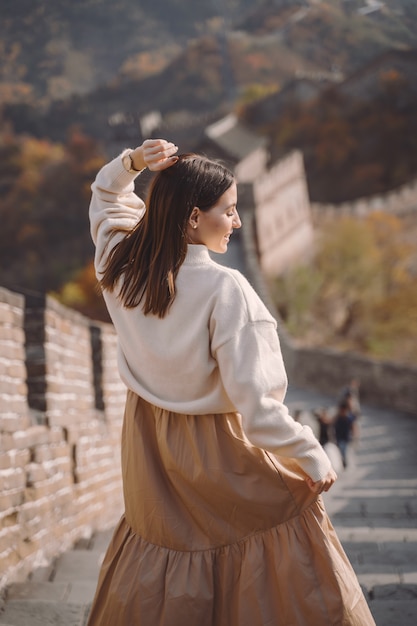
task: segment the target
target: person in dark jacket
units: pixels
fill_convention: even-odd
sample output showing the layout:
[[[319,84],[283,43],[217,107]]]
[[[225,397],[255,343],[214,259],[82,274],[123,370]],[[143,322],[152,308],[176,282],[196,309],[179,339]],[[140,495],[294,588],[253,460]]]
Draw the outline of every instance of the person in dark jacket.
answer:
[[[336,443],[340,451],[342,458],[343,467],[347,468],[347,453],[349,444],[353,438],[356,416],[351,410],[350,403],[348,399],[340,401],[334,421],[334,428]]]

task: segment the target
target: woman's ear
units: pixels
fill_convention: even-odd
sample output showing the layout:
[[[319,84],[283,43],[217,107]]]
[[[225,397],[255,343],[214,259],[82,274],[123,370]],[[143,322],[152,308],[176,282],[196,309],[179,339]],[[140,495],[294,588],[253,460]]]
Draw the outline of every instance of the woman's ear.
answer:
[[[190,215],[189,219],[189,223],[192,228],[195,229],[197,228],[198,224],[200,210],[198,207],[194,207]]]

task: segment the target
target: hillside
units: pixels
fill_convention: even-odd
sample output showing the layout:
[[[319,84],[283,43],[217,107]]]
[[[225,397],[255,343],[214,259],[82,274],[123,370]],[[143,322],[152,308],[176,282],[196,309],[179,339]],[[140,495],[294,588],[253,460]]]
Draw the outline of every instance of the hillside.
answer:
[[[373,0],[327,0],[317,2],[298,0],[267,0],[262,7],[254,10],[241,24],[241,28],[259,39],[279,38],[282,46],[303,59],[308,59],[324,72],[347,75],[358,69],[369,60],[390,49],[403,49],[416,46],[417,7],[414,0],[395,0],[377,3]],[[381,5],[377,11],[368,10],[375,5]]]
[[[284,90],[247,107],[240,113],[244,121],[258,132],[269,137],[274,158],[293,149],[303,150],[311,199],[320,202],[340,202],[387,191],[406,183],[417,176],[417,121],[415,113],[417,109],[417,50],[385,53],[339,84],[329,84],[321,90],[314,89],[309,81],[295,81]]]
[[[413,0],[394,0],[372,14],[362,14],[370,0],[272,0],[190,3],[185,0],[161,0],[157,3],[146,0],[87,0],[82,3],[60,0],[51,4],[41,0],[34,5],[26,0],[6,3],[0,30],[3,47],[0,68],[0,92],[2,96],[4,121],[11,120],[16,131],[61,141],[67,136],[68,129],[76,124],[87,133],[106,142],[138,135],[139,118],[150,110],[158,109],[165,117],[174,114],[205,116],[281,89],[295,78],[303,77],[318,84],[322,81],[338,82],[383,52],[392,49],[402,50],[417,45],[417,8]]]
[[[201,3],[184,0],[102,0],[55,0],[51,3],[47,0],[3,0],[1,8],[0,33],[0,101],[29,102],[36,99],[37,105],[46,106],[55,99],[62,100],[74,94],[86,93],[110,81],[116,76],[142,78],[160,71],[184,50],[188,41],[221,28],[246,12],[247,8],[261,4],[263,0],[239,0],[223,3],[213,0]]]

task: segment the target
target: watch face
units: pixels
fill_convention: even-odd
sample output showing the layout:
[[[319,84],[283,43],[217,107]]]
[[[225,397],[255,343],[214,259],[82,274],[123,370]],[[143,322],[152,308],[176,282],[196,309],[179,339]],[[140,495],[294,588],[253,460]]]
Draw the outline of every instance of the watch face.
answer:
[[[127,154],[123,156],[122,161],[124,167],[128,172],[132,172],[132,160],[130,154]]]

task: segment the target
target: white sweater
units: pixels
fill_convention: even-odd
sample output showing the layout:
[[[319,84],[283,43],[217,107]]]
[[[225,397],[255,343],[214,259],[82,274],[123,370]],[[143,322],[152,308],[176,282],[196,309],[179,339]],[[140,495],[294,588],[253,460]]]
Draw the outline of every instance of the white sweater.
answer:
[[[103,294],[118,336],[120,374],[127,387],[149,402],[167,410],[184,414],[212,414],[236,411],[241,414],[244,431],[250,442],[279,456],[292,457],[314,481],[324,478],[330,468],[330,462],[310,428],[294,421],[283,403],[287,387],[287,380],[274,319],[243,275],[237,271],[214,263],[205,245],[189,245],[187,255],[176,279],[177,296],[167,315],[162,319],[153,315],[144,315],[140,306],[132,309],[123,307],[115,292]],[[109,238],[114,227],[123,226],[133,227],[144,213],[144,204],[134,192],[134,175],[126,171],[119,156],[101,169],[92,187],[93,193],[90,208],[91,232],[96,247],[95,264],[98,278],[109,251],[123,234]]]

